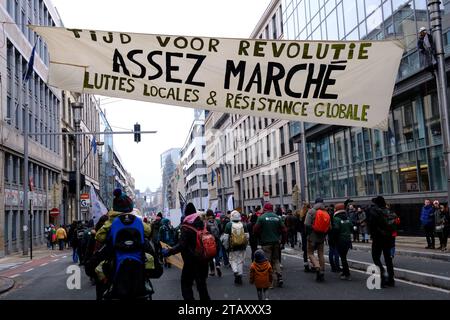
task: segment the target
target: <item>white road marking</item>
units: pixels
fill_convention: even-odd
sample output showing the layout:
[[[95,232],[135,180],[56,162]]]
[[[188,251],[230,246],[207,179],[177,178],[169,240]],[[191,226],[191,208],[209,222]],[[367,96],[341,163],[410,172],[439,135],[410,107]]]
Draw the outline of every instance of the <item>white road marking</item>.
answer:
[[[19,274],[15,274],[15,275],[8,277],[11,278],[15,278],[21,275]]]
[[[26,273],[31,271],[35,269],[33,268],[31,268],[25,271],[24,272]]]
[[[63,259],[67,258],[67,255],[62,257],[65,258]]]
[[[52,260],[52,262],[60,261],[58,260],[60,259],[56,259]]]
[[[48,264],[49,263],[44,263],[39,266],[44,266]]]
[[[426,285],[408,281],[396,278],[395,277],[395,281],[401,282],[406,284],[423,288],[427,289],[441,292],[449,294],[450,290],[434,287]],[[285,256],[291,257],[297,259],[302,259],[303,261],[303,257],[298,256],[289,254],[285,254]],[[358,269],[350,268],[353,271],[360,273],[366,274],[366,272]],[[327,266],[330,263],[326,263]],[[398,269],[401,270],[406,270],[404,269]],[[357,260],[352,260],[355,261]],[[365,262],[360,262],[363,263]]]

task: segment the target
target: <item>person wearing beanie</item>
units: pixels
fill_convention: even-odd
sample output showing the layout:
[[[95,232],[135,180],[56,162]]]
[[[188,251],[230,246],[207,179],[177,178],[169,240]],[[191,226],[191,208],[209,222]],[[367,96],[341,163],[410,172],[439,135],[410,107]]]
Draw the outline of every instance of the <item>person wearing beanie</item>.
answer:
[[[183,299],[186,301],[195,301],[194,293],[192,288],[195,280],[197,290],[201,300],[206,301],[211,300],[207,288],[207,282],[209,261],[205,261],[196,254],[197,232],[204,229],[204,222],[192,203],[188,203],[185,208],[184,217],[178,242],[175,246],[169,249],[162,249],[162,253],[164,257],[167,257],[174,254],[181,253],[184,262],[181,277],[181,288]]]
[[[243,267],[247,245],[249,240],[249,234],[247,229],[247,225],[241,222],[241,214],[235,210],[231,212],[231,221],[226,225],[224,233],[222,239],[224,247],[228,250],[229,254],[228,258],[235,276],[234,283],[237,284],[242,284]]]
[[[305,223],[305,228],[307,236],[307,253],[312,265],[316,272],[316,281],[320,282],[324,282],[325,263],[324,254],[324,244],[327,233],[320,232],[316,232],[313,228],[317,213],[319,210],[323,211],[328,214],[322,198],[318,197],[315,201],[313,208],[309,209],[306,216]],[[318,254],[318,259],[315,257],[314,252],[316,249]]]
[[[258,300],[268,300],[268,296],[267,289],[271,287],[273,280],[273,272],[272,267],[270,263],[266,257],[263,250],[259,249],[255,251],[254,260],[250,267],[250,284],[254,284],[257,290]]]
[[[340,277],[341,280],[351,280],[350,272],[348,263],[347,259],[347,255],[350,248],[352,248],[352,243],[351,241],[353,225],[348,214],[345,209],[345,203],[338,203],[335,207],[335,211],[333,219],[332,228],[332,236],[336,245],[337,250],[341,259],[342,265],[342,273]]]
[[[95,246],[98,248],[102,246],[106,241],[109,231],[114,220],[122,214],[127,213],[131,213],[134,207],[133,202],[119,187],[113,191],[114,198],[113,201],[113,210],[108,211],[108,219],[98,231],[95,235],[95,240],[99,243]],[[151,226],[143,222],[144,228],[144,236],[150,239],[151,235]]]
[[[276,282],[279,287],[283,286],[282,274],[280,264],[281,257],[280,252],[281,248],[280,246],[285,244],[287,240],[287,230],[280,216],[276,215],[273,211],[273,205],[269,202],[264,205],[264,214],[258,218],[253,230],[255,236],[259,237],[262,248],[273,269],[273,271],[277,276]]]
[[[388,218],[393,215],[389,208],[388,209],[385,200],[382,196],[378,196],[372,199],[374,205],[369,209],[369,213],[367,218],[369,231],[372,238],[372,258],[375,265],[379,267],[381,279],[381,287],[395,286],[394,273],[394,268],[391,254],[392,242],[393,244],[392,228],[388,222]],[[387,280],[385,274],[385,270],[381,261],[381,255],[383,254],[388,276]]]

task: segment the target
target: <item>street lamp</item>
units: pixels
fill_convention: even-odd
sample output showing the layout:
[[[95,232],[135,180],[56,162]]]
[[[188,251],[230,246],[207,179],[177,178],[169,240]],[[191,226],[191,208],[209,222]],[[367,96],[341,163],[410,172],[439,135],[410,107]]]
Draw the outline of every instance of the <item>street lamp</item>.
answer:
[[[80,136],[78,133],[76,136],[76,142],[75,146],[76,150],[76,194],[76,214],[77,220],[81,220],[80,203],[80,158],[81,160]],[[81,120],[81,112],[84,106],[82,102],[76,102],[71,104],[73,110],[75,130],[77,133],[81,131],[81,126],[80,128]]]

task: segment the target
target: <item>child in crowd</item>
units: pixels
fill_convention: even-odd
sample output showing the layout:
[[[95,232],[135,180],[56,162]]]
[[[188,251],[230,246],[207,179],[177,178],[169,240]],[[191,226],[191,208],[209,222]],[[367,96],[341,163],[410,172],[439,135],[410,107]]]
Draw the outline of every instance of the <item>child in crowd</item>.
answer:
[[[273,272],[272,267],[270,263],[265,256],[264,251],[260,249],[255,251],[254,257],[254,261],[251,265],[250,270],[250,283],[255,285],[257,290],[258,298],[260,300],[268,300],[268,295],[267,290],[272,284],[273,278],[272,274]]]

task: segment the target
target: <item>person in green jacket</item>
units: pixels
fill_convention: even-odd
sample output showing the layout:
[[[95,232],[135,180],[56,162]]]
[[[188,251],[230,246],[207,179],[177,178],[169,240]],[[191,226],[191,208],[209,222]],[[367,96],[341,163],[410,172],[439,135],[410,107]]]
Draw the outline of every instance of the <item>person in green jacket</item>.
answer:
[[[353,231],[353,225],[345,209],[344,203],[339,203],[335,205],[335,211],[332,223],[332,235],[337,245],[338,252],[341,260],[342,266],[343,271],[340,277],[341,280],[351,280],[350,272],[348,263],[347,259],[347,255],[349,250],[352,246],[351,240]]]
[[[280,245],[284,245],[287,240],[287,230],[280,216],[276,215],[273,211],[273,205],[267,202],[264,206],[264,213],[258,218],[252,232],[260,239],[260,243],[265,254],[272,266],[273,270],[277,276],[277,283],[279,287],[282,287],[283,283],[280,265]],[[275,277],[273,277],[274,281]]]

